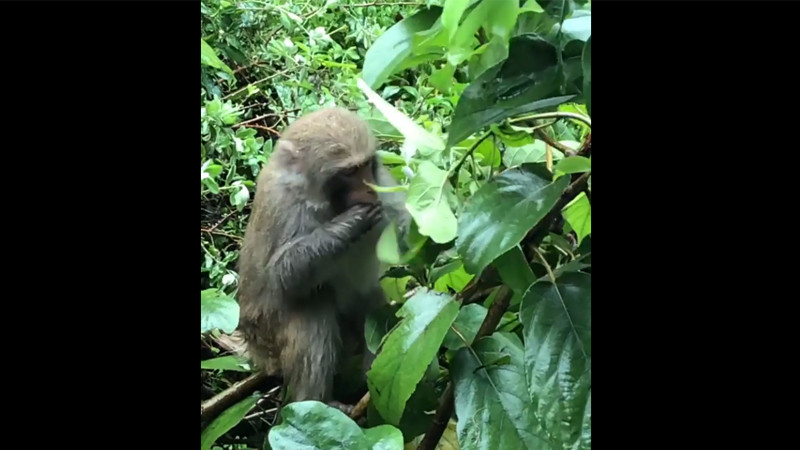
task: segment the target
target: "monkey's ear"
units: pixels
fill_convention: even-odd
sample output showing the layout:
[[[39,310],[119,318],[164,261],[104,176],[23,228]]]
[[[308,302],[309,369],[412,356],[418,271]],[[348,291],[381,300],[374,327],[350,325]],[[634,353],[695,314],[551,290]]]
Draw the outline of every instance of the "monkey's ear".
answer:
[[[276,151],[283,153],[294,158],[299,158],[299,151],[296,146],[292,142],[287,140],[279,139],[276,146]]]

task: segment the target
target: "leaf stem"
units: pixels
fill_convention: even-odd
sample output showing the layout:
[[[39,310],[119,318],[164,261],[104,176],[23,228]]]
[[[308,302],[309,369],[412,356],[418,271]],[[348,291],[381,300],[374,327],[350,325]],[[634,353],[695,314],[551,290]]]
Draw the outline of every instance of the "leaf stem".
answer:
[[[585,116],[579,114],[568,112],[549,112],[547,113],[543,113],[535,114],[528,116],[517,117],[509,120],[509,123],[514,123],[527,120],[533,120],[549,118],[568,118],[580,121],[584,123],[591,128],[591,119]]]

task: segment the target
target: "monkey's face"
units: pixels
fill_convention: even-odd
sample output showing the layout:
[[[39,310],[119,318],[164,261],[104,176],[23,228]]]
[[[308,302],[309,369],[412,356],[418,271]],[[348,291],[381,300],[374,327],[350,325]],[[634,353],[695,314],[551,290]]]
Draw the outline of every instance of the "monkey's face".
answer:
[[[335,212],[340,213],[357,204],[375,204],[378,200],[377,193],[365,183],[375,184],[375,162],[373,157],[364,163],[344,168],[340,170],[332,176],[328,183],[328,188],[329,198]]]

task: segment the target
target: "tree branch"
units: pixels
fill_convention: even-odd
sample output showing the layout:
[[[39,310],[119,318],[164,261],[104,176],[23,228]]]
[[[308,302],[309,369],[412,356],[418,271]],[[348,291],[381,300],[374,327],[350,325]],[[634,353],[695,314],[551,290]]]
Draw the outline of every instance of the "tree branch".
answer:
[[[201,403],[201,430],[210,422],[226,409],[244,398],[254,392],[260,384],[269,377],[266,373],[260,371],[232,385],[232,386],[213,397]]]

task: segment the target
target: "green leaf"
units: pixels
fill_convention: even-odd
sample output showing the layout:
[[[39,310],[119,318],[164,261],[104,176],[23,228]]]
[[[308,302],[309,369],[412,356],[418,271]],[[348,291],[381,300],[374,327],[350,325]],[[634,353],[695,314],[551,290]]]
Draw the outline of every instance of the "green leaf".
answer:
[[[229,355],[201,361],[201,369],[212,370],[227,370],[243,372],[249,372],[251,369],[246,358],[241,357],[234,355]]]
[[[396,72],[407,58],[411,57],[414,33],[429,29],[441,14],[442,8],[434,7],[419,12],[397,23],[383,33],[368,49],[364,60],[362,77],[371,88],[376,89],[392,74]]]
[[[201,64],[205,65],[210,66],[223,71],[233,76],[233,71],[224,63],[218,58],[214,50],[201,38]]]
[[[365,321],[365,336],[367,348],[374,354],[377,354],[379,348],[388,332],[397,324],[398,320],[396,314],[399,308],[397,305],[385,304],[368,314]]]
[[[574,40],[578,40],[585,43],[591,35],[591,12],[587,11],[581,11],[576,13],[571,17],[563,21],[562,30],[565,41]]]
[[[510,117],[557,105],[572,99],[574,95],[547,98],[557,93],[562,76],[558,66],[558,60],[555,47],[544,39],[531,33],[511,38],[508,59],[484,72],[466,88],[458,102],[453,120],[448,131],[448,147],[460,142],[482,128]]]
[[[226,333],[232,333],[238,325],[239,315],[239,306],[235,299],[222,293],[219,289],[209,289],[201,291],[201,333],[214,329],[219,329]]]
[[[507,147],[503,155],[503,163],[508,168],[512,168],[527,163],[544,163],[546,160],[546,142],[537,140],[532,143],[523,145],[518,147],[514,146]],[[563,153],[556,149],[552,148],[553,161],[557,161],[563,159]]]
[[[515,305],[519,303],[527,290],[537,279],[519,245],[518,244],[497,258],[493,265],[498,268],[498,273],[502,281],[513,291],[514,295],[510,303],[511,305]]]
[[[449,0],[444,4],[444,8],[441,14],[441,22],[447,33],[448,39],[452,40],[458,28],[459,21],[470,2],[470,0]]]
[[[444,143],[440,137],[427,131],[403,113],[387,102],[370,88],[362,79],[357,79],[357,86],[362,90],[369,100],[405,138],[406,142],[405,144],[421,151],[437,152],[444,149]]]
[[[239,188],[232,193],[230,197],[230,201],[231,205],[235,206],[240,211],[244,208],[250,197],[249,191],[246,186],[242,184]]]
[[[487,15],[487,20],[484,26],[489,36],[504,43],[507,42],[519,14],[519,0],[493,0],[491,3],[491,14]]]
[[[523,6],[520,10],[520,13],[527,12],[532,12],[539,13],[544,12],[544,9],[535,1],[537,0],[527,0]]]
[[[441,275],[435,282],[434,286],[435,290],[446,293],[449,292],[448,288],[453,289],[457,293],[461,291],[474,277],[474,275],[467,273],[464,269],[463,263],[459,261],[455,269]]]
[[[210,450],[217,439],[223,435],[239,423],[255,404],[261,395],[252,395],[235,404],[226,410],[208,425],[201,433],[201,450]]]
[[[553,207],[570,182],[566,176],[551,182],[552,176],[543,165],[526,164],[517,168],[507,170],[487,183],[467,201],[458,222],[458,236],[456,240],[456,248],[465,263],[466,270],[471,273],[478,274],[498,257],[519,243],[528,231],[542,219]]]
[[[471,344],[488,312],[487,308],[481,305],[473,303],[465,306],[461,308],[455,321],[446,335],[443,344],[447,348],[454,351],[464,346],[464,341],[460,338],[462,337],[466,340],[467,344]]]
[[[591,37],[589,37],[586,42],[582,55],[583,86],[583,94],[586,100],[587,111],[591,116]]]
[[[544,427],[561,448],[590,448],[591,431],[590,420],[591,364],[591,275],[579,272],[567,272],[558,278],[555,284],[548,280],[538,282],[531,287],[524,297],[520,311],[525,347],[525,370],[527,383],[535,413],[544,420]]]
[[[462,348],[455,353],[451,370],[455,391],[455,410],[459,419],[457,429],[461,450],[482,449],[555,449],[552,445],[541,437],[541,428],[536,422],[525,385],[525,375],[523,363],[523,349],[518,337],[510,333],[497,332],[477,341],[473,346],[474,353],[467,348]]]
[[[459,308],[457,303],[450,296],[422,289],[406,302],[396,315],[401,319],[398,324],[386,337],[382,348],[367,375],[369,390],[376,408],[387,422],[394,425],[399,423],[405,409],[405,405],[428,366],[435,356],[449,327],[457,316]]]
[[[578,196],[565,206],[562,213],[564,218],[576,233],[578,238],[578,246],[581,242],[586,236],[591,235],[591,205],[585,193],[581,192]]]
[[[448,172],[440,169],[431,162],[425,160],[420,162],[417,171],[409,186],[406,203],[406,207],[418,226],[420,234],[428,236],[436,243],[447,243],[456,237],[458,222],[449,204],[448,195],[451,191],[452,187],[447,181]]]
[[[367,448],[374,450],[402,450],[404,445],[403,435],[401,431],[395,427],[390,425],[380,425],[363,431],[367,441]]]
[[[591,171],[591,159],[581,156],[572,156],[562,159],[554,168],[554,172],[560,172],[564,174],[581,173]]]
[[[390,425],[385,425],[371,429],[363,430],[351,419],[341,411],[317,401],[302,401],[287,404],[281,411],[283,422],[270,430],[268,437],[269,444],[273,450],[318,449],[342,448],[355,450],[376,448],[402,450],[402,435],[400,431]],[[398,434],[401,439],[398,444]]]

